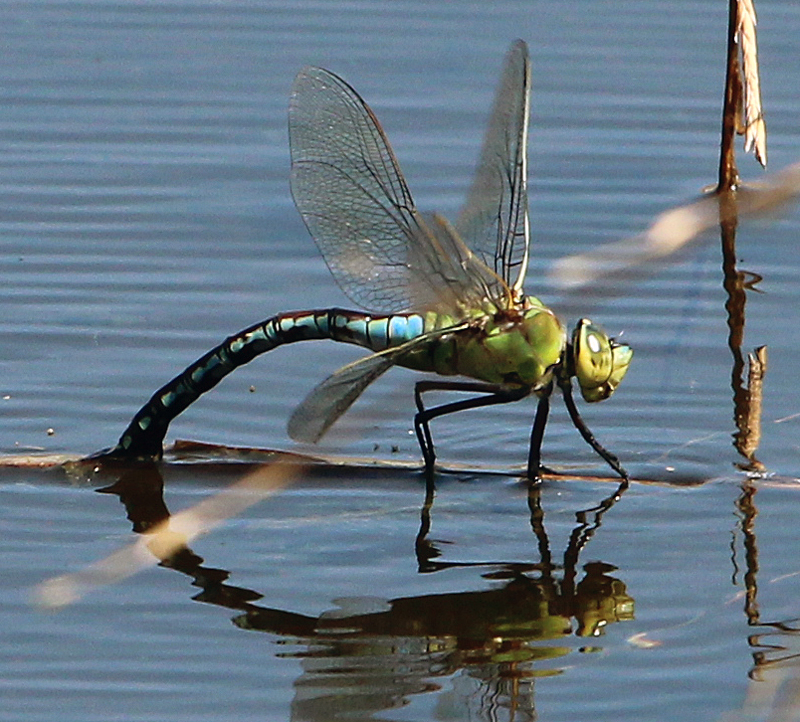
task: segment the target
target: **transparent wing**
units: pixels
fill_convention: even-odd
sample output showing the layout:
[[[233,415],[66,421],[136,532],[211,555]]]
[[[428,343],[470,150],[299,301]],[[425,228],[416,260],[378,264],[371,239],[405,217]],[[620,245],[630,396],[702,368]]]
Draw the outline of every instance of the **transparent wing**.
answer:
[[[632,279],[655,272],[665,262],[695,241],[706,231],[726,220],[756,217],[775,211],[800,196],[800,163],[796,163],[779,172],[766,177],[762,182],[740,186],[735,195],[725,198],[714,192],[690,203],[670,209],[660,214],[646,231],[623,240],[602,245],[592,251],[563,258],[554,264],[548,276],[558,290],[575,292],[590,286],[595,288],[602,279],[614,279],[617,287],[619,281]]]
[[[399,356],[413,349],[426,344],[433,338],[448,333],[456,332],[467,326],[465,324],[435,331],[416,338],[402,345],[360,359],[339,369],[311,391],[294,411],[288,423],[288,435],[297,442],[317,443],[337,419],[344,414],[367,387],[391,367]]]
[[[309,67],[299,73],[294,83],[289,112],[290,143],[292,162],[291,187],[297,208],[340,287],[355,303],[375,312],[433,309],[453,313],[482,304],[489,290],[503,284],[484,266],[439,218],[429,225],[419,214],[386,137],[370,108],[346,82],[324,69]]]
[[[515,298],[521,294],[528,263],[529,243],[529,230],[527,188],[527,141],[531,80],[531,69],[527,45],[518,39],[507,53],[475,176],[467,200],[456,221],[455,228],[465,242],[514,292]]]
[[[371,355],[340,369],[316,387],[312,391],[294,411],[288,423],[288,435],[297,442],[314,443],[320,440],[334,422],[345,413],[366,388],[370,384],[390,368],[394,362],[389,358],[378,355]]]

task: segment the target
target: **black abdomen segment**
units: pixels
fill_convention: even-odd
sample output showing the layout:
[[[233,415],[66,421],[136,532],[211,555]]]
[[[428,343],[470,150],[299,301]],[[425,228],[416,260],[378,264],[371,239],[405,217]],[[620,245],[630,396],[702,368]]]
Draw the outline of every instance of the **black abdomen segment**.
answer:
[[[280,314],[248,328],[230,337],[189,366],[184,371],[158,390],[136,414],[113,449],[105,455],[119,458],[158,459],[162,454],[162,445],[170,423],[190,405],[238,367],[247,363],[257,356],[284,344],[307,340],[328,339],[364,346],[376,351],[400,344],[423,332],[423,323],[421,317],[414,315],[372,317],[362,313],[340,309],[325,309]]]

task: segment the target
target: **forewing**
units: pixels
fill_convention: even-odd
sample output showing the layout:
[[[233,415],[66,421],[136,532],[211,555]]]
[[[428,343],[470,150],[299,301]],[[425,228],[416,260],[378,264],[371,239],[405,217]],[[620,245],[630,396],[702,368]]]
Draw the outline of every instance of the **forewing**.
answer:
[[[354,90],[334,74],[319,68],[308,67],[299,73],[294,83],[289,110],[289,129],[292,164],[291,187],[296,206],[332,273],[344,292],[356,303],[371,310],[391,312],[410,307],[406,247],[417,226],[416,211],[410,193],[376,118]]]
[[[506,282],[517,298],[521,295],[528,263],[529,235],[527,188],[527,141],[531,80],[531,69],[527,44],[517,39],[507,54],[474,179],[465,204],[459,215],[455,225],[457,232],[484,263]]]
[[[411,195],[387,140],[373,112],[346,82],[326,70],[310,67],[300,72],[294,83],[289,114],[290,143],[292,160],[291,189],[298,209],[338,284],[353,301],[369,310],[388,313],[406,310],[438,310],[452,313],[473,303],[482,291],[481,285],[458,254],[440,254],[435,232],[429,229],[415,208]]]

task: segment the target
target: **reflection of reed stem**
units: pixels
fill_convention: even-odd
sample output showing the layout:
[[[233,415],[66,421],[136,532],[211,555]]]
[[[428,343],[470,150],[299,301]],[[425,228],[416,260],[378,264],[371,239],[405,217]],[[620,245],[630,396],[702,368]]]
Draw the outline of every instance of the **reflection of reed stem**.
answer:
[[[745,360],[742,351],[745,321],[746,289],[745,275],[736,268],[735,240],[736,234],[736,202],[734,192],[724,191],[719,194],[720,208],[723,219],[720,224],[723,254],[724,287],[727,294],[726,307],[729,331],[728,344],[733,357],[731,376],[734,406],[734,419],[737,430],[734,434],[734,446],[747,461],[739,466],[744,470],[761,473],[766,467],[754,456],[760,442],[763,378],[766,368],[767,351],[765,346],[758,347],[754,352],[748,355],[749,365],[747,386],[744,382]]]
[[[728,314],[729,337],[728,343],[734,358],[734,376],[739,379],[744,363],[741,350],[744,333],[746,296],[743,277],[736,267],[736,235],[738,219],[734,193],[730,191],[719,192],[720,214],[722,220],[720,225],[723,259],[722,263],[723,277],[723,285],[727,295],[725,307]]]
[[[736,506],[742,515],[741,524],[744,540],[746,569],[744,579],[746,593],[744,609],[749,625],[759,625],[760,616],[757,599],[758,548],[754,525],[758,513],[754,501],[756,486],[749,480],[742,485],[742,492],[736,502]]]
[[[745,468],[750,471],[763,472],[766,467],[754,456],[760,442],[763,389],[763,380],[767,365],[767,346],[760,346],[748,355],[748,386],[746,392],[747,403],[741,408],[737,408],[736,422],[738,430],[734,437],[734,444],[739,452],[749,461]]]

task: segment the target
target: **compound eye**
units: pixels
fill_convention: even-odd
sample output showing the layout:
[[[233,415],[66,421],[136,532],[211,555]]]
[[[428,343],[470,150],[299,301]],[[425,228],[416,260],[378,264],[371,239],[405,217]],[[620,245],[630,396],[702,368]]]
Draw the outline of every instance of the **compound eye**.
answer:
[[[581,319],[574,330],[572,339],[574,371],[584,398],[587,402],[596,402],[608,398],[616,388],[627,371],[633,352],[627,345],[620,344],[609,338],[604,331],[587,319]]]

